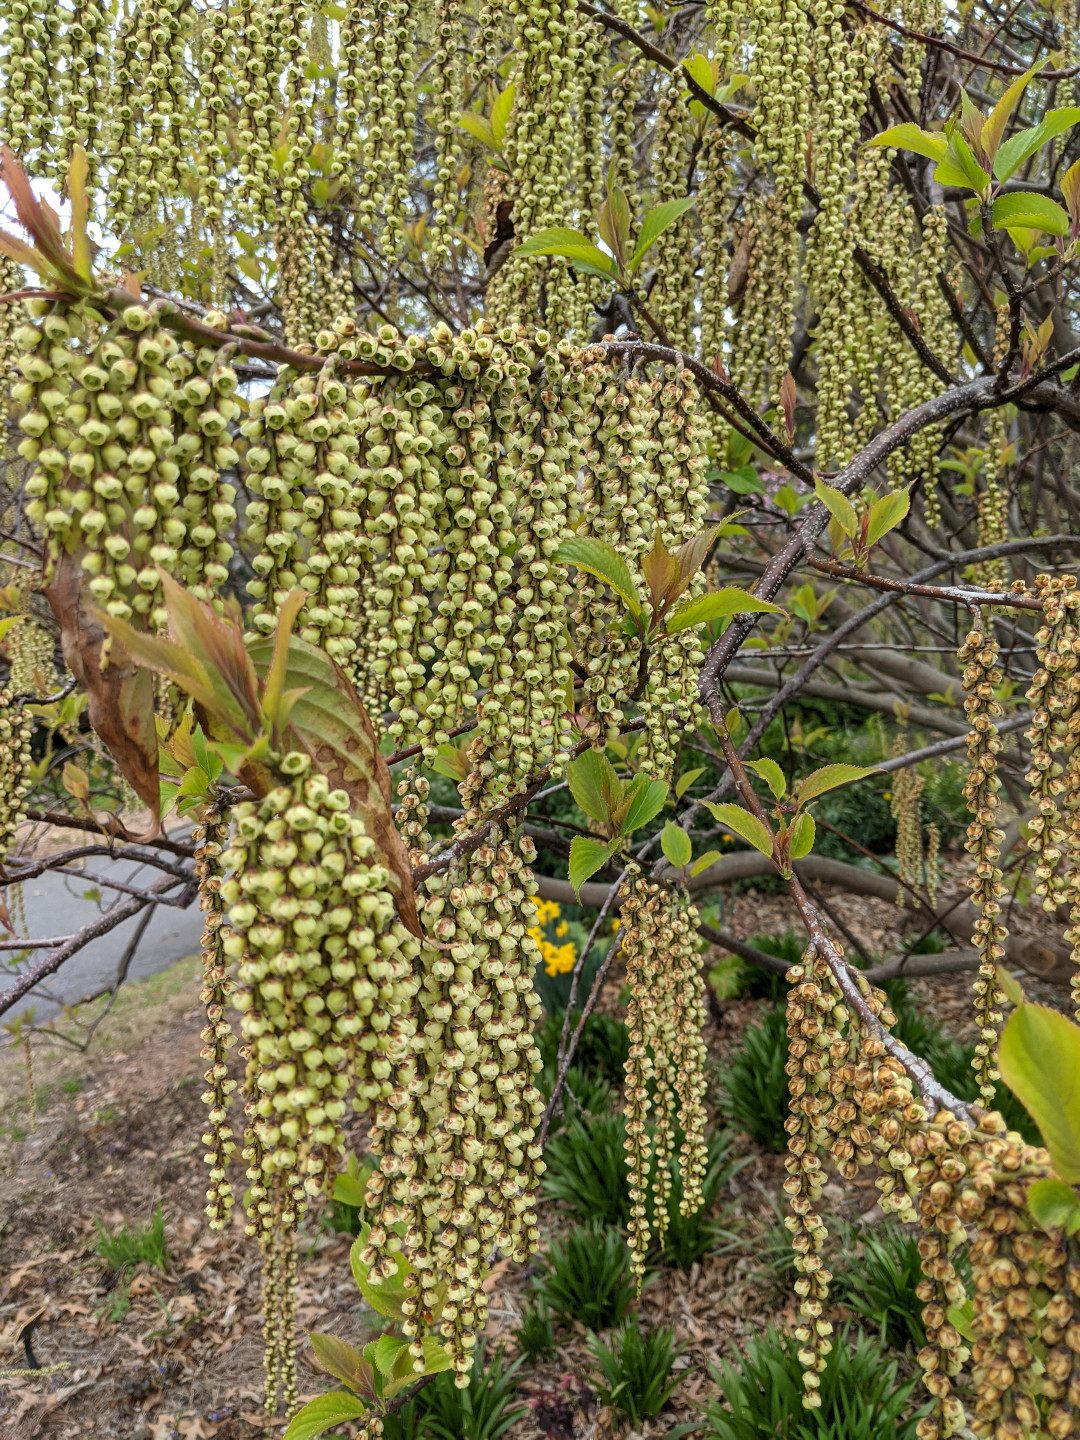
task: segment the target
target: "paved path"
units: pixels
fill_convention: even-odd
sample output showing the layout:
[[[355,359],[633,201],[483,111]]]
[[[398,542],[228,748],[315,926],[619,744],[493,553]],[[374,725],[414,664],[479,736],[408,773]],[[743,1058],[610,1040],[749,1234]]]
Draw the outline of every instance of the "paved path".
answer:
[[[145,916],[143,911],[88,945],[42,985],[39,991],[27,996],[7,1014],[16,1014],[33,1004],[37,1022],[59,1013],[64,1004],[71,1004],[112,984],[120,961]],[[86,897],[93,883],[75,876],[45,873],[23,885],[27,925],[19,933],[40,939],[71,935],[126,897],[121,893],[100,887],[100,899]],[[149,919],[127,973],[129,978],[143,978],[168,968],[175,961],[198,950],[203,926],[197,903],[186,910],[159,904]],[[85,863],[91,873],[139,886],[148,885],[162,873],[152,867],[94,856]],[[0,952],[0,993],[24,970],[27,965],[8,966],[13,952]],[[42,949],[29,958],[40,961],[48,952]]]

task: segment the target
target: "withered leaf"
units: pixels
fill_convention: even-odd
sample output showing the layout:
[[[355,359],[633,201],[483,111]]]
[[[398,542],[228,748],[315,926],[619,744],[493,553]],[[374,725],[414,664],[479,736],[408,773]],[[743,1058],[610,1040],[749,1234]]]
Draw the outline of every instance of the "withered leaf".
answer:
[[[60,628],[63,658],[69,670],[89,696],[87,715],[92,726],[139,797],[150,808],[156,835],[160,821],[160,802],[158,768],[158,742],[155,724],[153,677],[149,670],[136,666],[115,638],[103,658],[106,630],[86,588],[78,557],[65,553],[58,559],[52,582],[44,592]]]

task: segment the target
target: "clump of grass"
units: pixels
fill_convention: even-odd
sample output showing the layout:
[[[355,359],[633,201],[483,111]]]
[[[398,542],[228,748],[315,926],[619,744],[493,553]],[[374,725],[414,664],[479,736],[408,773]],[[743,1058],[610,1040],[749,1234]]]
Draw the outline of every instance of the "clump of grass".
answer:
[[[167,1268],[168,1256],[165,1238],[162,1206],[160,1200],[155,1207],[149,1226],[124,1224],[119,1232],[111,1234],[98,1218],[94,1218],[97,1235],[94,1248],[111,1270],[122,1275],[141,1263],[148,1263],[164,1272]]]
[[[761,1338],[749,1340],[742,1363],[724,1362],[712,1375],[723,1392],[723,1401],[714,1401],[705,1408],[705,1440],[915,1440],[917,1422],[930,1406],[914,1411],[911,1399],[917,1380],[898,1381],[898,1365],[876,1340],[860,1334],[852,1343],[844,1332],[836,1336],[820,1382],[821,1407],[807,1410],[802,1404],[804,1389],[797,1341],[769,1330]]]
[[[598,1331],[620,1323],[634,1299],[636,1289],[630,1266],[629,1250],[621,1234],[614,1228],[594,1219],[591,1224],[572,1229],[562,1241],[554,1241],[541,1262],[539,1273],[533,1283],[536,1295],[554,1315],[568,1323],[578,1321],[588,1329]]]
[[[628,1420],[633,1431],[641,1432],[646,1422],[656,1417],[679,1383],[679,1377],[670,1378],[674,1362],[683,1351],[675,1344],[673,1326],[659,1326],[643,1334],[635,1316],[613,1335],[610,1346],[594,1335],[589,1345],[598,1371],[596,1378],[598,1398]]]
[[[556,1352],[554,1329],[550,1313],[544,1299],[539,1299],[536,1304],[526,1304],[522,1311],[521,1321],[514,1333],[514,1337],[522,1354],[530,1363],[553,1358]]]

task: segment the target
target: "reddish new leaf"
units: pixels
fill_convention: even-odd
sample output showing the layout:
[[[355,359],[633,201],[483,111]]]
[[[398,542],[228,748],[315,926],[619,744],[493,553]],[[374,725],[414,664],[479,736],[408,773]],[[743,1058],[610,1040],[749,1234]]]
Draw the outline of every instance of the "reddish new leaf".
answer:
[[[149,807],[154,823],[151,836],[160,829],[158,762],[158,743],[155,724],[153,678],[150,671],[135,664],[114,636],[106,652],[106,630],[84,585],[84,577],[78,558],[65,553],[58,560],[52,582],[45,593],[60,628],[63,656],[69,670],[89,696],[87,715],[94,729],[141,800]]]

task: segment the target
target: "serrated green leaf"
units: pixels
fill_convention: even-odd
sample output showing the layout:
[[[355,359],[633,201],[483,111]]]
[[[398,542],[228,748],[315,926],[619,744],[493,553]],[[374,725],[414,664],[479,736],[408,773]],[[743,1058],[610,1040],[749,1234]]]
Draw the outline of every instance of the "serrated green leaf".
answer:
[[[1000,196],[994,201],[991,212],[994,225],[1003,230],[1013,226],[1041,230],[1059,237],[1069,234],[1069,217],[1063,207],[1049,197],[1035,192],[1016,192]]]
[[[606,755],[590,748],[574,759],[567,767],[567,780],[574,800],[585,814],[599,823],[611,825],[611,800],[619,794],[619,785],[614,769]]]
[[[869,513],[866,540],[867,549],[873,546],[906,517],[910,508],[910,492],[906,489],[889,492],[872,505]]]
[[[774,798],[778,800],[783,798],[787,789],[786,781],[780,766],[774,761],[768,758],[755,761],[746,762],[747,768],[753,771],[766,782]]]
[[[626,836],[650,823],[662,809],[667,799],[668,787],[666,782],[658,780],[647,780],[642,776],[638,776],[630,790],[630,800],[621,825],[620,834]]]
[[[636,272],[651,247],[663,233],[694,205],[695,197],[691,196],[666,202],[650,210],[644,218],[630,266],[631,272]]]
[[[830,790],[862,779],[876,772],[879,767],[860,767],[848,764],[838,763],[824,766],[803,779],[795,788],[795,797],[798,805],[802,806],[812,799]]]
[[[373,1353],[373,1361],[382,1376],[389,1377],[402,1351],[408,1351],[409,1341],[399,1336],[384,1334],[376,1340]]]
[[[1042,1229],[1050,1231],[1060,1227],[1072,1234],[1080,1224],[1080,1198],[1072,1187],[1060,1180],[1048,1179],[1038,1179],[1028,1188],[1027,1201],[1031,1215]]]
[[[588,236],[579,230],[568,227],[549,227],[538,232],[520,245],[516,253],[520,256],[554,253],[551,247],[574,246],[586,246],[591,243]]]
[[[1036,126],[1020,131],[1002,144],[995,157],[994,168],[995,178],[1003,182],[1012,176],[1034,154],[1044,145],[1080,121],[1080,107],[1069,106],[1051,109]]]
[[[925,131],[913,123],[905,123],[891,128],[875,137],[868,143],[868,147],[882,147],[886,146],[908,150],[939,162],[944,159],[947,150],[948,142],[946,136]]]
[[[703,595],[689,601],[669,617],[666,623],[667,633],[676,633],[715,619],[738,614],[757,613],[783,613],[780,607],[752,595],[736,587],[725,587],[718,591]]]
[[[383,1397],[388,1400],[424,1376],[445,1372],[452,1367],[453,1360],[449,1351],[431,1336],[422,1339],[423,1355],[423,1368],[419,1370],[414,1369],[414,1361],[407,1347],[400,1354],[392,1372],[383,1388]]]
[[[692,857],[692,843],[687,832],[673,821],[668,820],[661,835],[661,848],[665,857],[674,868],[681,870],[688,865]]]
[[[815,493],[828,510],[848,538],[853,538],[858,530],[858,521],[854,507],[848,497],[838,490],[818,478],[815,482]]]
[[[580,886],[606,864],[618,848],[618,841],[605,842],[589,837],[577,835],[571,840],[568,871],[569,882],[580,904]]]
[[[990,184],[990,177],[977,160],[968,143],[960,133],[958,129],[954,129],[948,141],[945,157],[937,166],[934,177],[941,185],[955,185],[971,189],[981,196]]]
[[[712,849],[702,854],[691,866],[688,873],[690,877],[695,878],[706,870],[721,857],[721,851]]]
[[[1020,1099],[1037,1124],[1059,1178],[1072,1184],[1080,1183],[1080,1028],[1060,1013],[1045,1006],[1024,1003],[1015,1010],[1004,1027],[999,1048],[998,1068],[1004,1081]]]
[[[773,855],[773,838],[767,826],[760,820],[738,805],[731,803],[704,802],[707,809],[718,822],[734,832],[760,852],[771,859]]]
[[[350,1393],[343,1391],[334,1391],[318,1397],[304,1406],[291,1421],[282,1440],[313,1440],[338,1423],[363,1416],[367,1411],[367,1406]]]
[[[793,860],[799,860],[811,852],[816,838],[816,824],[812,815],[808,812],[803,812],[795,818],[791,828],[789,856]]]
[[[602,542],[582,537],[574,537],[561,544],[555,554],[555,559],[562,564],[575,566],[604,581],[624,600],[633,615],[641,615],[643,608],[636,587],[625,560],[610,546]]]
[[[676,783],[674,792],[677,799],[681,798],[686,792],[705,771],[705,767],[697,767],[681,775]]]

